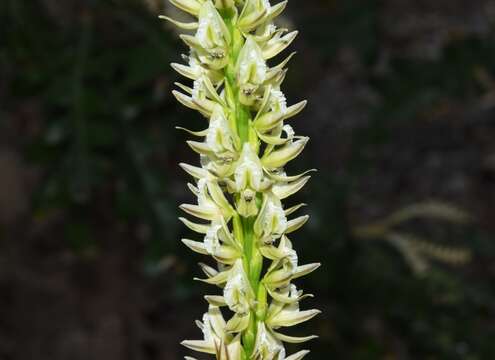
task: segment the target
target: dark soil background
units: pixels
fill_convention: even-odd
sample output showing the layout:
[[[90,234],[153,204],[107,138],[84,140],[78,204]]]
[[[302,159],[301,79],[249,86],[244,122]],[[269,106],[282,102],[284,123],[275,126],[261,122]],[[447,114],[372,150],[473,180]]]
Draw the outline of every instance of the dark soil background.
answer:
[[[291,102],[309,98],[310,108],[293,123],[297,131],[313,139],[302,157],[288,168],[292,172],[315,167],[320,170],[298,199],[309,203],[310,223],[293,237],[303,262],[321,261],[324,266],[300,285],[317,296],[304,306],[319,306],[325,313],[294,332],[320,334],[320,338],[308,345],[313,351],[307,359],[406,360],[495,360],[495,120],[495,2],[486,0],[291,0],[283,23],[301,32],[294,46],[299,54],[291,64],[285,89]],[[193,281],[199,259],[180,244],[179,238],[191,235],[177,222],[179,204],[192,199],[185,185],[189,178],[179,170],[178,161],[197,161],[173,126],[203,128],[203,119],[178,105],[169,93],[178,77],[167,64],[179,60],[184,49],[173,30],[156,18],[165,11],[162,0],[1,0],[0,9],[0,360],[175,360],[188,353],[178,344],[182,339],[201,337],[193,322],[207,309],[201,295],[214,290]],[[418,216],[402,221],[392,229],[371,232],[383,219],[413,205]]]

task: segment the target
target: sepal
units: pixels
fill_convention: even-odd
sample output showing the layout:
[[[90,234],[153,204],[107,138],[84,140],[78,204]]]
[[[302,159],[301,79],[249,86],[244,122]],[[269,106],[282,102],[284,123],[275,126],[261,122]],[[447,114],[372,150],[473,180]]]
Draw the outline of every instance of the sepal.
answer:
[[[282,167],[286,165],[290,161],[297,157],[303,150],[309,140],[309,137],[303,137],[274,151],[269,154],[265,156],[261,159],[263,166],[269,169],[274,169]]]
[[[196,22],[187,23],[178,21],[171,18],[167,16],[159,16],[160,19],[168,21],[179,28],[185,30],[195,30],[198,28],[199,24]]]
[[[199,12],[201,8],[201,2],[197,0],[169,0],[173,5],[182,10],[194,16],[198,16]]]

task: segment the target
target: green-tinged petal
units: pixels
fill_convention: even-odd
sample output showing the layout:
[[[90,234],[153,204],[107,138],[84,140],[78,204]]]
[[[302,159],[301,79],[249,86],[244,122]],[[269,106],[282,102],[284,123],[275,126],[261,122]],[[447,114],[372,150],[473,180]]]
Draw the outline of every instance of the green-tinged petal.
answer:
[[[185,218],[181,217],[179,217],[179,220],[186,226],[193,231],[202,234],[206,234],[210,226],[211,225],[205,224],[200,224],[192,222],[189,220]]]
[[[290,144],[285,145],[281,148],[274,151],[261,159],[262,163],[266,168],[273,169],[279,168],[284,166],[290,161],[297,157],[301,153],[308,142],[310,138],[304,137],[297,140]]]
[[[210,98],[219,104],[225,107],[226,105],[225,101],[219,96],[217,91],[211,81],[209,77],[205,76],[203,78],[203,82],[207,91],[207,94],[209,98]]]
[[[281,138],[280,135],[266,135],[259,132],[257,134],[260,139],[265,143],[271,145],[277,146],[286,144],[289,140],[285,138]]]
[[[299,229],[308,221],[309,217],[308,215],[304,215],[306,216],[302,216],[289,221],[287,224],[287,227],[286,234],[288,234],[298,230]]]
[[[318,171],[315,169],[310,169],[300,174],[291,176],[287,176],[285,173],[279,173],[275,172],[275,173],[271,172],[267,172],[268,177],[269,177],[275,181],[283,183],[290,183],[298,180],[305,176],[309,173]]]
[[[274,287],[272,288],[281,287],[287,285],[292,278],[293,275],[291,271],[287,271],[286,269],[281,269],[272,272],[265,277],[263,281],[267,286],[268,287]]]
[[[277,339],[278,339],[284,342],[296,344],[302,343],[318,338],[318,336],[314,335],[302,337],[297,337],[285,335],[274,331],[273,333]]]
[[[205,248],[204,244],[202,242],[198,242],[186,239],[182,239],[182,242],[193,251],[203,255],[208,255],[208,253]]]
[[[173,69],[183,76],[192,80],[196,80],[198,79],[200,75],[190,67],[185,65],[176,63],[172,63],[171,66]]]
[[[255,123],[256,122],[258,118],[269,111],[270,101],[272,91],[272,87],[269,83],[265,88],[264,94],[261,102],[260,107],[254,119]]]
[[[244,350],[243,350],[241,342],[241,334],[239,334],[228,344],[227,345],[227,356],[223,359],[218,359],[221,360],[229,360],[242,359],[242,354]]]
[[[200,41],[195,37],[190,35],[182,34],[179,36],[184,43],[191,48],[197,50],[195,51],[204,52],[204,50]]]
[[[207,184],[208,190],[214,202],[227,212],[232,212],[232,208],[230,204],[226,198],[220,187],[216,181],[208,181]]]
[[[183,163],[180,163],[179,166],[185,171],[193,177],[197,179],[205,178],[213,176],[208,172],[208,170],[198,167]]]
[[[192,15],[197,16],[199,13],[201,6],[200,2],[199,2],[195,0],[169,0],[173,5],[182,10],[191,14]]]
[[[312,309],[313,310],[300,311],[296,311],[284,310],[279,313],[275,316],[267,320],[268,325],[275,328],[280,327],[290,327],[307,321],[311,319],[322,312],[320,310]]]
[[[192,95],[194,90],[190,87],[178,82],[174,82],[174,86],[175,85],[185,92],[187,94]]]
[[[294,31],[281,37],[270,40],[267,44],[263,49],[263,55],[266,60],[270,59],[276,56],[290,45],[298,35],[298,31]]]
[[[208,284],[215,285],[219,285],[224,284],[227,282],[229,274],[228,271],[223,271],[225,272],[220,272],[216,275],[210,278],[206,279],[195,278],[194,280],[200,281]]]
[[[264,132],[268,131],[278,126],[282,121],[290,118],[295,116],[301,112],[307,105],[307,101],[302,101],[298,103],[289,107],[282,112],[273,111],[259,117],[254,123],[255,128],[259,131]]]
[[[280,311],[282,308],[284,303],[285,304],[292,304],[299,301],[299,298],[295,298],[290,296],[291,295],[287,292],[280,292],[276,290],[269,287],[267,287],[267,290],[270,296],[276,301],[280,303]],[[273,311],[273,309],[270,310]]]
[[[233,0],[215,0],[215,6],[219,9],[230,9],[234,7],[235,5],[235,1]]]
[[[294,213],[303,207],[307,206],[307,204],[303,203],[297,205],[292,207],[285,210],[285,215],[288,216],[292,215]]]
[[[196,205],[186,204],[182,204],[181,206],[180,204],[180,209],[187,213],[200,219],[212,221],[216,219],[220,216],[220,214],[217,209],[215,209],[208,207],[204,207]]]
[[[229,246],[221,246],[218,251],[214,254],[209,254],[211,255],[219,262],[223,264],[230,265],[234,264],[238,259],[242,257],[242,254],[239,253],[239,251]]]
[[[282,184],[278,184],[273,186],[272,191],[279,199],[283,200],[296,193],[304,187],[311,177],[310,176],[306,176],[296,181],[289,183]]]
[[[310,353],[310,351],[306,350],[302,350],[286,358],[285,360],[299,360],[303,359],[306,355]]]
[[[283,258],[287,256],[286,252],[274,246],[261,246],[259,249],[262,255],[267,258],[271,260],[278,260]]]
[[[217,336],[221,336],[223,335],[226,324],[226,323],[222,314],[221,310],[216,306],[210,305],[208,311],[208,318],[211,325],[212,329]]]
[[[180,344],[192,350],[199,352],[210,354],[215,354],[216,350],[214,346],[212,346],[212,344],[213,343],[202,340],[186,340]]]
[[[296,279],[307,275],[319,268],[322,265],[319,263],[314,263],[310,264],[304,265],[297,267],[293,274],[292,279]]]
[[[259,214],[254,224],[254,228],[255,234],[263,239],[268,244],[281,237],[282,234],[286,231],[287,225],[287,220],[280,201],[279,199],[271,194],[266,194]]]
[[[177,130],[181,130],[186,132],[194,136],[200,137],[204,137],[207,135],[208,129],[201,131],[194,131],[181,127],[176,127]]]
[[[178,21],[171,18],[170,17],[161,15],[161,16],[158,17],[161,19],[166,20],[170,22],[181,29],[188,30],[194,30],[198,28],[198,23],[196,22],[187,23]]]
[[[225,331],[231,333],[237,333],[242,332],[247,329],[248,325],[249,325],[250,317],[249,315],[243,315],[235,314],[227,323]]]
[[[183,105],[189,108],[194,110],[198,110],[197,106],[196,106],[192,100],[192,98],[184,94],[179,92],[180,91],[173,90],[172,93],[177,100],[178,101]]]
[[[231,42],[231,35],[224,21],[211,1],[208,0],[203,3],[198,16],[199,24],[198,32],[196,33],[196,37],[203,46],[208,49],[218,46],[225,46]]]
[[[268,13],[268,9],[263,9],[260,11],[254,11],[248,14],[245,10],[241,14],[238,24],[239,28],[246,33],[251,31],[258,26],[264,22]],[[248,1],[245,3],[247,4],[250,2]]]
[[[225,300],[228,305],[230,310],[240,315],[248,315],[254,299],[253,291],[246,274],[241,260],[238,260],[229,272],[229,277],[224,289],[224,296]]]
[[[285,0],[271,7],[268,18],[271,20],[274,19],[280,15],[285,9],[289,1]]]
[[[274,77],[278,75],[281,71],[283,71],[285,67],[296,53],[297,52],[292,52],[291,54],[284,59],[281,63],[276,66],[270,68],[268,72],[267,81],[268,82],[272,81]]]
[[[199,265],[201,268],[201,269],[205,274],[207,276],[210,278],[215,276],[219,274],[219,271],[218,271],[212,267],[203,263],[199,263]]]
[[[211,305],[219,307],[222,307],[227,306],[227,305],[223,296],[212,296],[208,295],[204,297],[207,302]]]
[[[271,297],[278,302],[285,304],[293,304],[302,300],[306,298],[312,298],[315,296],[311,294],[298,295],[300,296],[295,297],[291,296],[288,292],[278,291],[275,289],[271,288],[267,288],[267,290]]]
[[[207,155],[212,153],[212,151],[210,147],[205,143],[193,141],[187,141],[187,144],[196,152],[201,155]]]

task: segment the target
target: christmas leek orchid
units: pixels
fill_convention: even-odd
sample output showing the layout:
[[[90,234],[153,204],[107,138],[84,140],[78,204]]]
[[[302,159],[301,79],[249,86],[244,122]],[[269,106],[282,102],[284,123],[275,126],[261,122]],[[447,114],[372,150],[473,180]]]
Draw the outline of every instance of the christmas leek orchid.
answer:
[[[292,281],[318,269],[319,263],[301,265],[288,235],[306,224],[308,216],[289,218],[305,204],[285,208],[282,201],[300,190],[310,178],[308,172],[289,177],[282,168],[304,150],[309,138],[297,136],[287,121],[303,110],[305,101],[289,106],[281,87],[291,55],[271,68],[267,61],[278,55],[290,45],[298,33],[277,28],[273,21],[286,8],[287,0],[272,6],[268,0],[170,0],[173,5],[193,16],[196,20],[186,23],[163,17],[188,33],[180,36],[189,49],[185,64],[171,64],[174,69],[193,83],[189,86],[177,84],[180,91],[172,92],[180,103],[201,113],[208,121],[208,128],[202,131],[193,131],[181,128],[197,138],[187,143],[200,157],[200,166],[181,164],[182,168],[195,179],[189,187],[197,199],[197,204],[182,204],[181,209],[198,220],[179,219],[189,228],[200,235],[200,240],[183,239],[183,243],[195,252],[213,257],[216,266],[200,264],[206,277],[200,280],[219,288],[216,294],[204,297],[210,305],[208,311],[197,324],[203,333],[203,340],[184,341],[183,345],[195,351],[211,354],[222,360],[300,360],[309,352],[305,350],[288,356],[283,343],[300,343],[310,340],[316,336],[294,337],[283,334],[280,329],[305,322],[318,314],[319,310],[300,310],[300,301],[310,296],[297,289]]]

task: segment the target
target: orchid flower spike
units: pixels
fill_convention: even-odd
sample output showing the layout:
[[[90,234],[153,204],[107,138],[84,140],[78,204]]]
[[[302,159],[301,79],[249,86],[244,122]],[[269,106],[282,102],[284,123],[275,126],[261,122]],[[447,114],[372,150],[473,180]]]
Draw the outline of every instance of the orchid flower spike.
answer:
[[[203,115],[209,124],[205,130],[193,131],[181,128],[197,138],[187,143],[200,156],[200,166],[180,164],[194,181],[189,187],[197,199],[195,204],[181,204],[181,209],[198,220],[180,219],[187,227],[200,235],[198,240],[182,239],[183,243],[192,250],[213,259],[213,265],[199,264],[207,277],[199,280],[217,287],[216,294],[204,296],[210,307],[197,324],[203,334],[203,339],[183,341],[183,345],[194,351],[210,354],[221,360],[300,360],[310,351],[304,350],[288,356],[284,343],[304,343],[317,336],[286,336],[281,328],[294,326],[311,319],[319,313],[317,309],[300,310],[300,301],[313,296],[297,289],[293,281],[316,270],[320,264],[316,263],[300,265],[297,253],[288,237],[308,221],[308,216],[290,217],[305,204],[285,208],[282,201],[302,189],[309,179],[309,171],[295,176],[288,176],[283,168],[302,152],[309,138],[295,135],[294,129],[286,122],[304,109],[306,100],[290,106],[281,88],[286,72],[286,66],[293,54],[280,63],[272,66],[269,61],[286,49],[296,37],[297,31],[290,32],[276,27],[273,20],[285,10],[287,0],[272,5],[269,0],[168,0],[174,5],[194,18],[193,22],[183,23],[165,16],[160,17],[188,32],[180,36],[189,49],[185,64],[171,64],[174,69],[192,83],[187,85],[177,84],[179,90],[172,92],[179,102]]]

